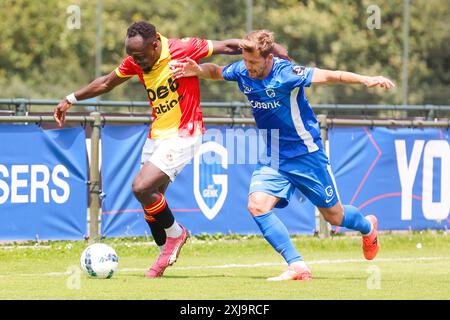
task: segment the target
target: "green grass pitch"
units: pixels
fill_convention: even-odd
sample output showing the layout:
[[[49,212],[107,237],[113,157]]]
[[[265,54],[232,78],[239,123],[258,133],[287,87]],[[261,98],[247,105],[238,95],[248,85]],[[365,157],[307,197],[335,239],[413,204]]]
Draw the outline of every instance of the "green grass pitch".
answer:
[[[88,243],[84,241],[56,241],[24,244],[8,243],[0,245],[0,300],[31,299],[87,299],[91,300],[114,299],[202,300],[207,299],[245,300],[312,299],[450,299],[450,237],[446,232],[428,232],[389,233],[380,235],[381,249],[374,261],[364,261],[362,254],[360,237],[347,235],[323,239],[310,236],[293,236],[295,245],[313,271],[313,280],[308,282],[298,281],[279,282],[275,283],[266,281],[267,277],[278,275],[285,267],[283,261],[261,237],[223,236],[216,240],[214,236],[191,237],[183,249],[177,262],[167,269],[163,278],[147,279],[142,275],[158,254],[158,247],[142,238],[105,239],[104,242],[114,247],[119,257],[119,272],[110,279],[90,279],[79,270],[79,256]]]

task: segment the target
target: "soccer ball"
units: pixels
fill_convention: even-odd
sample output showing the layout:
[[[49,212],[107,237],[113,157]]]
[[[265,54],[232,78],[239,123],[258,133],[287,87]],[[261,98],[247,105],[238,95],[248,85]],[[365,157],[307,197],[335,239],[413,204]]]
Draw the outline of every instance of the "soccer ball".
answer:
[[[80,260],[81,268],[88,276],[92,278],[96,278],[107,279],[112,277],[114,273],[116,273],[118,269],[118,257],[114,249],[107,244],[99,243],[94,244],[90,245],[82,252]]]

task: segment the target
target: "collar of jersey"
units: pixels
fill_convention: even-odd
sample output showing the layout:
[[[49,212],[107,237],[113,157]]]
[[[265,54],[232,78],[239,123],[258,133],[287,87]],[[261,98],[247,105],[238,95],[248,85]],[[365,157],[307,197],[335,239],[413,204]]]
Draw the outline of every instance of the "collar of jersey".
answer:
[[[160,57],[157,62],[156,62],[152,68],[152,70],[158,69],[164,61],[168,59],[170,56],[168,41],[168,39],[160,34],[160,33],[157,34],[160,36],[162,48]]]

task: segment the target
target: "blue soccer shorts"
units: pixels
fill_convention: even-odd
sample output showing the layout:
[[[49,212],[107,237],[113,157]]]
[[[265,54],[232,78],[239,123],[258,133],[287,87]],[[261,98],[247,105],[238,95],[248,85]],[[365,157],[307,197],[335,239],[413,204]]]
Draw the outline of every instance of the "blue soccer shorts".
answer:
[[[279,208],[283,208],[287,206],[292,195],[296,188],[317,207],[328,208],[333,206],[338,203],[339,197],[335,183],[329,160],[325,153],[321,150],[289,159],[280,159],[278,168],[274,168],[268,165],[258,164],[252,175],[249,192],[249,194],[256,192],[262,192],[281,198],[275,207]]]

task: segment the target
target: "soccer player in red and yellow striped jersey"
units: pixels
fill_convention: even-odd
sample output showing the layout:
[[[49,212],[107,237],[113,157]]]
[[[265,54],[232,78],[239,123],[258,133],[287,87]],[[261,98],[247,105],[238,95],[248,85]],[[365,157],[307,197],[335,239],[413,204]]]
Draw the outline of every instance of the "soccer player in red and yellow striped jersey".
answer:
[[[149,134],[149,138],[156,139],[191,136],[203,133],[204,129],[200,104],[199,80],[195,77],[181,79],[176,82],[172,76],[171,61],[182,61],[187,57],[197,61],[202,58],[209,57],[213,52],[213,46],[212,41],[194,38],[176,39],[168,39],[157,33],[161,47],[160,56],[148,73],[143,70],[147,68],[142,61],[139,50],[133,51],[136,41],[128,40],[129,50],[129,56],[125,58],[120,66],[114,72],[121,78],[126,78],[137,75],[148,93],[154,119]],[[143,63],[140,67],[138,63]]]
[[[142,153],[142,167],[134,179],[132,189],[135,196],[144,209],[144,217],[150,228],[156,243],[161,248],[161,253],[156,261],[144,275],[149,278],[160,277],[168,266],[174,263],[188,235],[186,230],[176,222],[164,196],[165,191],[168,185],[192,158],[201,142],[201,136],[204,131],[200,103],[199,80],[195,77],[174,80],[171,63],[188,58],[197,60],[216,54],[240,54],[239,39],[230,39],[222,41],[212,41],[195,38],[175,39],[168,39],[157,32],[154,26],[143,21],[131,24],[127,31],[125,46],[128,55],[116,69],[109,74],[96,79],[86,86],[69,95],[55,108],[54,117],[59,127],[63,124],[66,112],[76,101],[95,97],[111,90],[137,74],[148,95],[154,119]],[[287,57],[287,52],[280,46],[278,55]]]

